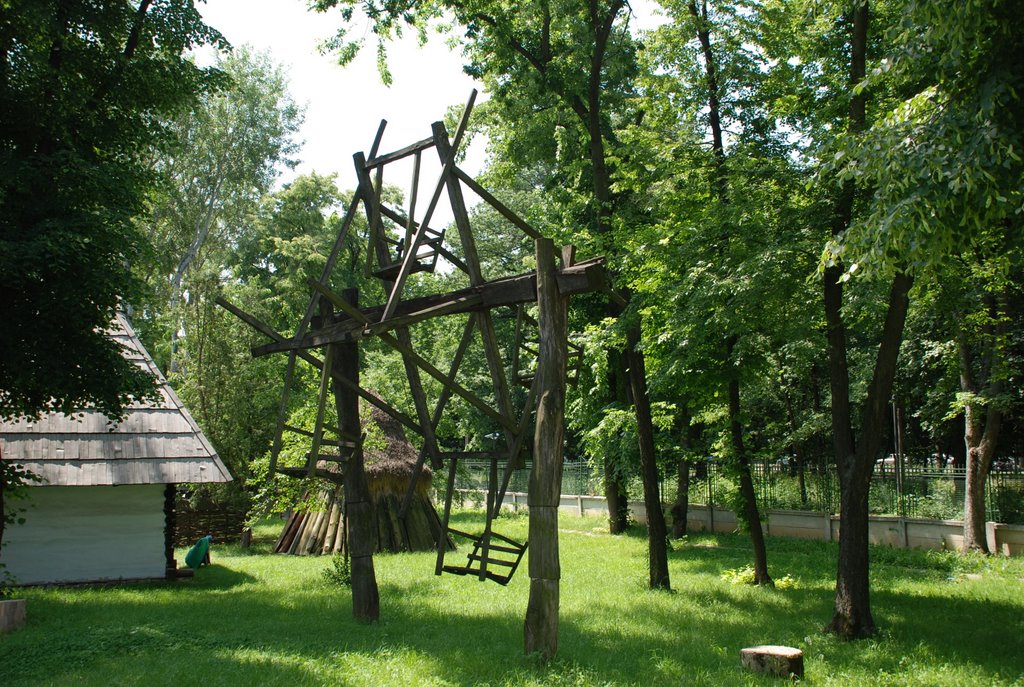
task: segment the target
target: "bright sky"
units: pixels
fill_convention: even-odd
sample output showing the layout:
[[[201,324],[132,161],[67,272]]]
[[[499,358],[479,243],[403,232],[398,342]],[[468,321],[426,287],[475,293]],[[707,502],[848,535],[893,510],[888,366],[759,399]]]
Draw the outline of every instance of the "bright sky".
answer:
[[[473,88],[482,90],[482,86],[463,73],[461,56],[447,48],[442,37],[434,37],[422,48],[411,34],[389,48],[389,62],[394,81],[391,87],[382,85],[377,71],[374,35],[366,31],[367,45],[350,65],[340,68],[332,56],[319,54],[318,43],[332,34],[342,20],[337,14],[318,14],[308,11],[304,0],[209,0],[199,7],[207,23],[221,32],[233,46],[247,44],[258,50],[267,52],[289,71],[291,96],[306,108],[304,125],[299,134],[305,145],[297,157],[302,161],[296,172],[338,173],[339,187],[345,191],[355,187],[352,156],[356,151],[368,152],[382,118],[388,121],[380,152],[389,152],[431,135],[430,123],[443,119],[450,105],[464,106]],[[483,141],[478,141],[461,167],[471,174],[478,174],[483,163]],[[402,187],[401,179],[391,180]]]
[[[296,157],[301,161],[294,173],[286,170],[279,181],[284,184],[295,175],[315,171],[321,174],[337,173],[339,188],[346,192],[356,186],[352,155],[359,151],[368,153],[382,118],[388,121],[379,152],[393,151],[431,135],[431,123],[444,119],[449,107],[458,106],[460,113],[474,88],[480,91],[476,103],[487,98],[480,85],[462,71],[463,61],[459,53],[448,48],[443,37],[435,35],[421,47],[412,32],[387,48],[393,83],[389,88],[381,83],[376,64],[376,42],[368,23],[363,33],[367,43],[355,60],[343,69],[331,55],[321,55],[318,45],[333,34],[342,21],[338,13],[318,14],[307,10],[307,0],[206,0],[198,5],[207,23],[220,31],[233,46],[245,45],[266,53],[289,72],[291,97],[305,108],[305,121],[298,138],[305,143]],[[421,173],[417,221],[424,210],[441,168],[435,155],[427,155]],[[665,20],[657,16],[655,0],[632,0],[632,29],[649,29]],[[479,136],[472,141],[459,167],[475,177],[484,167],[486,141]],[[398,186],[409,199],[412,164],[410,159],[389,167],[385,184]],[[450,210],[444,202],[437,208],[432,225],[443,226],[450,218]],[[470,208],[478,201],[474,193],[465,195]],[[354,29],[348,37],[360,37]]]

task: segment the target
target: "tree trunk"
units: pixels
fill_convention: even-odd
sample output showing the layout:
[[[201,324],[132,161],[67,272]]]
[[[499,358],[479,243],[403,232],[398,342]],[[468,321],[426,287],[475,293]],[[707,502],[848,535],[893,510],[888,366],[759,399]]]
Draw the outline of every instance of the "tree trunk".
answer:
[[[667,529],[660,494],[650,403],[647,392],[644,356],[639,348],[640,332],[639,323],[633,323],[628,330],[626,355],[629,368],[629,376],[635,408],[645,505],[648,525],[649,571],[649,584],[651,589],[670,589],[667,553]]]
[[[1002,365],[996,363],[999,352],[996,332],[991,326],[985,329],[980,361],[975,360],[963,323],[957,321],[957,341],[961,391],[971,396],[964,409],[965,423],[964,440],[966,452],[966,469],[964,525],[962,548],[964,552],[975,550],[989,553],[986,530],[985,486],[992,463],[1001,426],[1002,412],[991,400],[1002,392],[1002,380],[999,376]],[[994,298],[989,297],[985,299],[993,320],[1001,320],[998,304]],[[973,399],[982,394],[981,387],[987,383],[988,387],[982,395],[989,400],[988,406]],[[980,362],[977,366],[979,377],[975,375],[976,362]]]
[[[341,448],[342,456],[346,458],[344,472],[345,505],[348,522],[348,548],[351,558],[352,615],[361,622],[376,622],[379,618],[379,594],[373,563],[373,551],[376,542],[371,501],[364,466],[362,449],[358,446],[354,449]],[[358,403],[358,396],[352,388],[334,383],[334,394],[340,432],[343,437],[358,438],[361,433]],[[358,344],[354,342],[334,343],[332,376],[346,379],[358,386],[359,380],[359,363]],[[354,307],[358,307],[358,290],[348,288],[342,296]]]
[[[627,530],[628,526],[629,511],[627,494],[625,486],[616,469],[615,462],[612,458],[606,456],[603,463],[604,475],[604,490],[609,517],[609,530],[611,534],[622,534]]]
[[[5,530],[6,519],[5,500],[5,487],[7,480],[6,466],[3,459],[2,450],[0,446],[0,560],[2,560],[3,542],[3,538]],[[0,584],[2,584],[2,579],[0,579]]]
[[[855,446],[852,433],[842,431],[850,427],[849,396],[836,397],[836,388],[844,386],[842,373],[846,371],[844,353],[841,369],[834,363],[833,376],[833,427],[835,435],[836,459],[840,483],[840,545],[834,616],[826,630],[848,639],[872,636],[876,630],[870,610],[869,589],[868,532],[868,494],[874,461],[883,446],[882,438],[887,420],[887,405],[891,394],[909,301],[908,295],[914,279],[904,273],[897,273],[891,287],[886,317],[873,373],[861,418],[861,434],[859,443]],[[830,357],[835,356],[832,338],[839,338],[833,328],[843,335],[841,344],[845,349],[845,331],[842,327],[840,313],[827,307],[826,313],[829,324]],[[845,418],[837,415],[836,407],[846,408]],[[831,298],[825,302],[835,304]]]
[[[826,630],[846,639],[864,638],[874,635],[876,630],[870,607],[869,585],[868,526],[868,490],[870,482],[870,471],[867,479],[854,479],[850,472],[841,468],[840,519],[841,525],[835,602],[833,617]],[[856,460],[856,456],[849,456],[848,463]]]
[[[679,539],[685,537],[687,533],[688,503],[688,494],[690,478],[690,466],[688,460],[682,459],[677,462],[677,490],[676,499],[671,511],[673,520],[672,525],[672,538]]]
[[[617,463],[617,456],[605,455],[603,462],[604,490],[609,517],[609,529],[611,534],[621,534],[627,530],[629,518],[628,496],[621,469]],[[609,351],[608,356],[608,365],[607,384],[610,397],[615,401],[623,404],[627,402],[626,385],[624,378],[625,363],[623,359],[624,354],[620,351]],[[611,316],[618,317],[619,313],[617,309]]]
[[[732,373],[728,382],[728,399],[730,426],[730,438],[740,478],[740,492],[743,502],[743,512],[741,516],[750,533],[754,556],[755,584],[773,587],[774,583],[768,571],[765,542],[750,467],[749,458],[746,453],[742,435],[740,393],[738,375],[740,371],[731,364],[737,337],[731,336],[727,343],[727,364],[731,369]]]
[[[962,548],[964,552],[975,550],[989,553],[986,531],[985,485],[992,463],[1001,423],[1001,411],[990,405],[986,412],[976,404],[968,403],[965,408],[965,444],[967,449],[965,494],[964,527]],[[980,418],[984,411],[985,417],[983,432],[981,428],[982,422]]]

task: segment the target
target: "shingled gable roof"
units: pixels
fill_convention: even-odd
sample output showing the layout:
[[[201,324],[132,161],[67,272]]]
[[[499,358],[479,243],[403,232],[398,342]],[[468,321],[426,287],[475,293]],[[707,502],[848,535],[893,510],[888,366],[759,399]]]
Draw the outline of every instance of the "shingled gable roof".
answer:
[[[70,417],[59,413],[48,414],[36,421],[0,422],[0,444],[4,460],[20,464],[45,480],[44,484],[52,486],[88,486],[226,482],[232,479],[218,455],[161,373],[127,321],[119,313],[108,334],[125,347],[124,355],[158,379],[159,402],[131,405],[125,420],[112,426],[104,414],[86,411]]]

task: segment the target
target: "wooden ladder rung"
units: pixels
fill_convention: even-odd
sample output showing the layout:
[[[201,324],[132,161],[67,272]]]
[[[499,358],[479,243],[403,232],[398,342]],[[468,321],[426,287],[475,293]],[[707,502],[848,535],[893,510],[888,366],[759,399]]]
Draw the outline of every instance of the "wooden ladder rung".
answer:
[[[443,571],[463,576],[470,575],[477,577],[480,573],[480,569],[467,566],[443,566]],[[488,571],[484,573],[486,578],[505,586],[510,581],[511,576],[498,575]]]
[[[517,562],[509,561],[487,557],[486,560],[488,566],[494,565],[498,565],[506,567],[514,567]],[[484,557],[474,554],[469,554],[468,559],[472,561],[485,561]]]
[[[522,547],[510,547],[492,544],[488,548],[489,551],[494,551],[513,554],[519,554],[525,549]],[[477,543],[475,548],[482,548],[482,544]]]

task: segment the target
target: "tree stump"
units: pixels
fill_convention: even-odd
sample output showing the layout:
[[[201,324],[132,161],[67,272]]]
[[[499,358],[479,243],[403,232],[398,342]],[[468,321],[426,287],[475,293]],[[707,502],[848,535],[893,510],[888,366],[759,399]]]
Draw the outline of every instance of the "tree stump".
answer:
[[[803,677],[804,672],[803,663],[803,654],[801,650],[791,647],[772,645],[764,645],[741,649],[741,662],[742,666],[754,672],[784,677]]]
[[[9,600],[0,600],[0,634],[11,632],[21,627],[25,623],[26,617],[26,599],[11,599]]]

